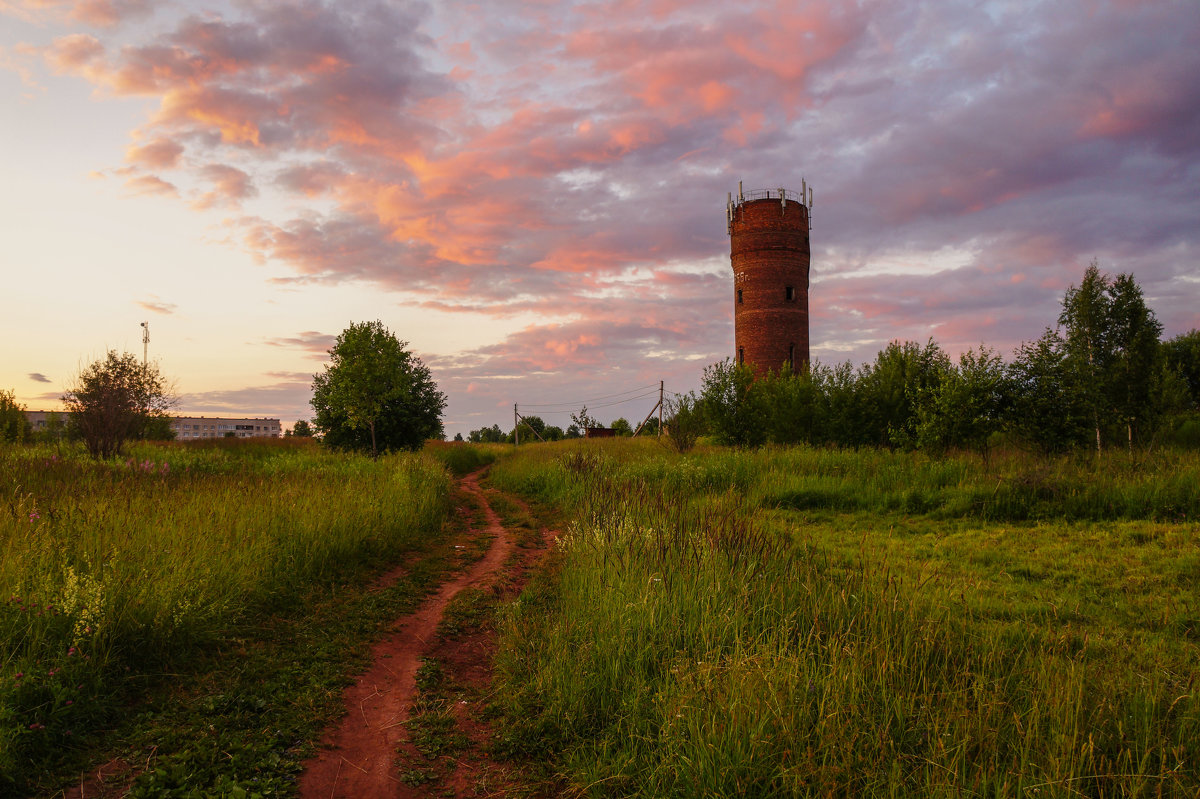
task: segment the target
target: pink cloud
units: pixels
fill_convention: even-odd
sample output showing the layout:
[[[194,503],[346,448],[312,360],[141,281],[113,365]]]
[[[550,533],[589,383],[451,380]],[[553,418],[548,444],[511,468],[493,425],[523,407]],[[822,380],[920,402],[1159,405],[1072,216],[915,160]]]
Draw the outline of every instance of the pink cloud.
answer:
[[[157,297],[152,297],[151,299],[139,300],[135,303],[140,307],[151,312],[163,315],[169,315],[174,313],[178,306],[172,303],[166,302]]]
[[[1022,6],[978,6],[883,0],[858,7],[829,0],[756,0],[734,5],[714,0],[615,0],[586,4],[502,2],[470,9],[446,3],[408,11],[392,6],[312,2],[240,4],[234,12],[163,21],[157,35],[59,37],[43,54],[52,69],[81,76],[106,93],[149,97],[156,107],[127,151],[131,188],[177,196],[175,186],[143,170],[174,169],[196,207],[235,206],[262,191],[302,206],[293,218],[243,217],[232,223],[247,250],[291,269],[287,282],[370,282],[427,308],[462,314],[541,314],[548,322],[439,364],[454,381],[475,370],[473,396],[496,403],[485,376],[548,370],[584,380],[609,369],[646,374],[639,352],[668,352],[686,366],[732,349],[728,273],[713,268],[728,256],[722,205],[741,178],[749,189],[815,184],[812,314],[821,357],[868,356],[891,338],[947,337],[947,346],[972,346],[984,337],[1005,349],[1053,320],[1059,295],[1094,255],[1155,285],[1171,325],[1188,320],[1185,253],[1200,245],[1194,176],[1200,156],[1200,61],[1187,4]],[[937,257],[946,248],[968,254],[949,266]]]
[[[204,209],[222,206],[236,208],[240,207],[242,201],[257,196],[258,192],[249,175],[240,169],[224,164],[209,164],[203,168],[201,175],[212,184],[212,189],[204,194],[194,203],[196,207]]]
[[[148,143],[140,145],[130,145],[126,152],[126,160],[151,169],[168,169],[176,166],[184,150],[183,146],[174,140],[162,137],[158,137]]]
[[[135,174],[126,178],[125,185],[134,195],[153,195],[178,196],[179,192],[175,185],[154,175],[144,174]]]
[[[147,17],[154,11],[155,0],[11,0],[6,3],[0,3],[0,12],[10,12],[29,20],[66,22],[71,21],[102,28],[112,28],[128,20]]]

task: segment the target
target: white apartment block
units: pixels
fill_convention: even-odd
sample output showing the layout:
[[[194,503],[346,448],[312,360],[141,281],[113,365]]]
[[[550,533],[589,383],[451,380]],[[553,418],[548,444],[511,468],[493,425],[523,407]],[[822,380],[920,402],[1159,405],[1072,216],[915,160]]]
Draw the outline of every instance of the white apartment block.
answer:
[[[277,438],[283,435],[279,418],[236,418],[193,416],[171,417],[170,427],[176,436],[176,440],[189,440],[232,437],[240,438],[255,437],[266,437]],[[34,433],[47,430],[47,416],[54,413],[64,426],[68,415],[64,412],[26,411],[26,416]]]
[[[256,437],[279,438],[282,434],[280,419],[274,418],[240,418],[179,416],[171,419],[171,429],[176,435],[176,440],[188,440],[233,437],[239,438]]]

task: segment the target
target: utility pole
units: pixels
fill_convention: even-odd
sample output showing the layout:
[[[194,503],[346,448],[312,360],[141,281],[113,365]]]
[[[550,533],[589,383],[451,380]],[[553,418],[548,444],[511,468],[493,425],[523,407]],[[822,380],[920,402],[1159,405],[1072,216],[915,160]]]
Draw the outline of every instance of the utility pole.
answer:
[[[142,337],[144,350],[143,357],[143,371],[147,368],[148,355],[149,331],[148,322],[144,321],[140,324],[143,329],[143,335]]]
[[[519,416],[517,403],[514,403],[514,442],[515,446],[519,446]]]
[[[664,391],[664,381],[660,381],[660,395],[658,407],[659,414],[658,437],[661,437],[663,433],[663,413]]]

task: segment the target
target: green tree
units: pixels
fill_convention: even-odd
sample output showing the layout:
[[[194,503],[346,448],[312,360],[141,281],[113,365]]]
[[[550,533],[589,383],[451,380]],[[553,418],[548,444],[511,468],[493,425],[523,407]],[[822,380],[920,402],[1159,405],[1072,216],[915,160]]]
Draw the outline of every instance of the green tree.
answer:
[[[1012,399],[1006,421],[1006,428],[1030,446],[1046,454],[1065,451],[1084,442],[1091,420],[1091,410],[1081,385],[1081,374],[1069,361],[1066,344],[1056,331],[1048,329],[1037,341],[1022,343],[1016,351],[1013,363],[1007,368]]]
[[[576,427],[580,436],[585,436],[587,428],[597,428],[601,427],[601,423],[594,417],[590,415],[585,404],[578,414],[571,413],[572,425]]]
[[[947,370],[940,381],[916,390],[915,403],[915,445],[938,455],[952,448],[966,448],[979,452],[986,462],[991,435],[1001,429],[1010,399],[1009,378],[1003,361],[996,352],[981,345],[978,351],[969,350],[960,355],[958,367]]]
[[[819,441],[845,447],[859,447],[869,444],[878,445],[878,432],[872,433],[872,409],[868,406],[865,393],[860,388],[862,375],[870,370],[867,366],[857,371],[848,360],[830,367],[818,366],[809,369],[822,401],[825,423],[823,430],[814,432],[814,443]]]
[[[768,408],[765,395],[756,385],[755,372],[751,366],[734,364],[731,359],[727,358],[706,368],[702,380],[701,398],[708,427],[721,444],[743,447],[758,447],[767,440],[767,418]]]
[[[296,421],[289,434],[294,437],[311,437],[315,434],[312,425],[306,420],[301,419]]]
[[[1071,286],[1064,295],[1059,321],[1070,363],[1080,374],[1079,384],[1091,418],[1097,454],[1102,451],[1104,429],[1111,423],[1119,424],[1124,430],[1128,444],[1131,448],[1139,425],[1152,426],[1155,403],[1153,388],[1155,377],[1159,372],[1161,353],[1159,343],[1162,327],[1146,304],[1140,288],[1131,275],[1120,273],[1114,280],[1100,272],[1097,261],[1093,261],[1087,268],[1079,287]]]
[[[860,372],[858,389],[869,412],[863,422],[868,443],[883,446],[913,446],[915,439],[915,403],[918,396],[933,389],[951,368],[948,357],[931,338],[925,346],[910,341],[902,342],[894,341],[878,354],[874,363]]]
[[[664,398],[664,410],[665,416],[663,425],[667,440],[671,447],[681,454],[685,453],[694,447],[699,437],[704,432],[705,420],[702,406],[693,391],[686,394],[674,394]]]
[[[423,362],[406,349],[407,342],[400,341],[378,321],[352,324],[338,336],[324,372],[314,376],[312,406],[315,411],[315,424],[325,443],[336,449],[368,451],[376,458],[382,450],[419,449],[428,438],[442,438],[443,430],[441,418],[446,401]]]
[[[545,434],[546,424],[541,417],[534,415],[532,416],[522,416],[519,424],[503,439],[509,443],[514,443],[519,440],[528,443],[538,440],[549,440]]]
[[[629,421],[622,417],[621,417],[611,422],[610,427],[617,436],[625,437],[632,436],[633,429]]]
[[[0,441],[13,442],[24,442],[28,437],[30,428],[26,414],[26,407],[15,400],[15,391],[8,391],[0,390]]]
[[[787,445],[803,443],[813,444],[824,427],[824,404],[819,382],[822,372],[820,365],[814,362],[805,370],[793,372],[786,368],[769,374],[760,380],[768,411],[766,420],[768,440],[773,443]]]
[[[1130,274],[1120,274],[1109,286],[1109,321],[1108,342],[1111,349],[1112,368],[1109,377],[1109,401],[1116,416],[1125,426],[1128,448],[1132,449],[1139,426],[1150,431],[1156,422],[1155,384],[1161,373],[1162,352],[1160,342],[1162,327],[1152,310],[1147,307],[1141,289]]]
[[[1193,409],[1200,409],[1200,330],[1193,329],[1187,333],[1179,335],[1163,343],[1163,350],[1167,367],[1178,374],[1186,384]]]
[[[47,442],[52,443],[59,447],[66,434],[67,424],[61,413],[52,411],[46,413],[45,420],[45,428],[39,434],[41,439]]]
[[[495,423],[493,426],[470,431],[468,435],[468,441],[475,443],[499,443],[504,442],[506,437],[504,433]]]
[[[93,362],[78,375],[73,385],[62,397],[69,415],[69,429],[82,438],[90,454],[96,458],[106,458],[120,454],[126,441],[155,434],[169,424],[167,412],[174,401],[169,388],[156,365],[143,365],[134,354],[110,350],[104,359]]]

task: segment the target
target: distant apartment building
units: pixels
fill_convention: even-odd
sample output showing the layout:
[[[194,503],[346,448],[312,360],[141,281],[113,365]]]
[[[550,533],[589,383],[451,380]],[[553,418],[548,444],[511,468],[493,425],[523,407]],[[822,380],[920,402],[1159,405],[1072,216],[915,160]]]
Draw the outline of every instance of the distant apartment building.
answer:
[[[24,413],[33,433],[46,432],[48,425],[48,420],[53,419],[57,419],[60,430],[65,428],[68,416],[65,412],[47,411],[27,411]]]
[[[252,437],[265,437],[276,438],[282,436],[281,421],[276,418],[236,418],[193,416],[171,417],[170,428],[175,434],[177,440],[188,440],[231,437],[241,438]],[[65,412],[41,411],[26,411],[26,416],[34,433],[47,431],[48,417],[56,416],[64,426],[69,415]]]
[[[257,418],[181,417],[171,418],[171,429],[176,435],[176,440],[185,440],[232,437],[242,438],[251,437],[267,437],[276,438],[282,436],[281,421],[276,418]]]

